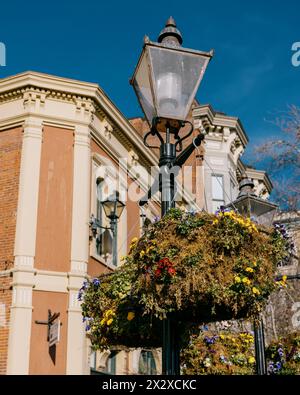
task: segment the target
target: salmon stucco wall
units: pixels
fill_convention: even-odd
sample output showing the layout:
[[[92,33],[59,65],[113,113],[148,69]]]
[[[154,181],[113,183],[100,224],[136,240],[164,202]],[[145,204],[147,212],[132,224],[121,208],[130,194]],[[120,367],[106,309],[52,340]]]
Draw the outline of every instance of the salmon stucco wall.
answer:
[[[45,126],[43,130],[43,136],[41,156],[39,195],[36,248],[35,267],[39,269],[55,271],[70,271],[70,266],[72,215],[72,196],[73,174],[73,131],[65,129]]]
[[[33,306],[31,339],[30,352],[30,361],[29,374],[33,375],[46,374],[65,374],[66,370],[67,340],[67,317],[68,295],[67,293],[37,291],[33,291]],[[47,321],[48,315],[48,309],[50,309],[52,314],[60,312],[59,318],[61,322],[60,335],[60,340],[58,344],[50,348],[49,347],[47,339],[47,325],[36,324],[34,320],[43,321]]]

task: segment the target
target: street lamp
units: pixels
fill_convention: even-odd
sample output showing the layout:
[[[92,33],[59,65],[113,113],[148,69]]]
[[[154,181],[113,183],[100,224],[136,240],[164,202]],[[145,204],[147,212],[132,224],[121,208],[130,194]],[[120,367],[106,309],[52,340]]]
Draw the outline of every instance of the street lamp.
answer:
[[[102,205],[106,216],[110,219],[110,227],[106,227],[102,226],[98,219],[92,215],[91,218],[90,223],[93,235],[96,236],[97,228],[108,229],[112,231],[113,240],[112,241],[112,264],[117,267],[117,223],[124,209],[125,205],[119,198],[119,192],[115,192],[105,200],[101,201],[101,205]]]
[[[239,188],[240,192],[237,198],[229,207],[237,209],[240,214],[244,216],[249,217],[254,221],[261,225],[271,226],[278,207],[279,206],[266,200],[260,198],[254,193],[253,188],[254,186],[253,181],[245,177],[239,184]]]
[[[279,206],[275,204],[258,197],[254,192],[254,185],[253,181],[245,177],[240,183],[239,188],[240,192],[236,200],[225,207],[235,209],[242,215],[251,219],[261,225],[270,226],[272,225],[274,217]],[[256,365],[256,371],[258,375],[267,375],[267,368],[265,354],[265,344],[263,322],[260,317],[254,324],[255,345]]]
[[[161,194],[161,213],[163,217],[171,207],[175,207],[175,180],[178,170],[185,162],[194,150],[196,146],[200,145],[205,135],[199,134],[192,143],[183,150],[182,142],[193,133],[193,124],[186,120],[188,113],[213,52],[202,52],[181,47],[182,41],[181,33],[177,28],[174,19],[170,17],[158,38],[158,42],[151,42],[148,37],[145,37],[143,49],[131,80],[135,92],[148,122],[151,127],[150,131],[145,134],[144,139],[145,146],[151,148],[160,148],[159,173],[145,197],[140,200],[140,207],[144,204],[159,190]],[[163,374],[180,374],[177,325],[176,318],[169,315],[163,322]],[[150,136],[158,138],[159,146],[149,145],[148,140]],[[187,124],[191,127],[185,135],[181,136],[181,129]],[[181,153],[176,157],[177,151]]]

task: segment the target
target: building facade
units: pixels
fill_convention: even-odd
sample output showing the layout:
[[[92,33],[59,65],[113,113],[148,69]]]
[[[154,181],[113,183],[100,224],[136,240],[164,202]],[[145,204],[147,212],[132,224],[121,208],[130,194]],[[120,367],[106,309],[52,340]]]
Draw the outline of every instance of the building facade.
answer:
[[[101,203],[112,191],[117,191],[126,205],[117,226],[117,261],[126,254],[132,238],[141,234],[144,216],[151,220],[160,214],[160,206],[155,198],[141,210],[137,202],[146,192],[151,183],[151,170],[157,166],[158,156],[143,145],[142,135],[148,127],[141,119],[127,120],[98,85],[39,73],[27,72],[0,80],[0,274],[1,282],[0,305],[0,374],[88,374],[101,371],[124,374],[161,373],[161,350],[109,351],[101,354],[92,352],[82,319],[78,292],[84,280],[115,269],[112,259],[112,236]],[[211,107],[194,103],[190,116],[195,128],[194,136],[201,131],[206,131],[205,145],[194,152],[184,167],[178,191],[181,198],[178,202],[179,207],[214,212],[221,204],[227,204],[237,196],[239,177],[246,175],[254,179],[257,192],[266,198],[273,188],[266,174],[246,167],[240,158],[249,140],[239,120],[214,111]],[[49,347],[46,321],[49,313],[59,313],[60,327],[60,340],[55,346]],[[104,227],[93,233],[90,224],[91,215],[95,216]]]

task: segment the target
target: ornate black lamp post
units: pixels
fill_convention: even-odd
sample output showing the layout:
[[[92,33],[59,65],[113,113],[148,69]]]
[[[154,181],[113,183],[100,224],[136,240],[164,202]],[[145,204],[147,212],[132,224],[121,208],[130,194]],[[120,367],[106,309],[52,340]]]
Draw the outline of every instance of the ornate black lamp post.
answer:
[[[117,223],[124,209],[125,205],[119,198],[119,193],[115,192],[105,200],[101,202],[106,216],[110,219],[110,227],[106,227],[102,226],[98,219],[92,215],[90,222],[91,228],[94,236],[96,236],[97,228],[108,229],[112,230],[112,264],[117,267]]]
[[[144,143],[147,148],[160,148],[159,175],[145,197],[140,201],[140,205],[145,204],[149,198],[159,190],[161,194],[161,212],[164,216],[170,208],[175,207],[175,180],[178,170],[192,153],[196,146],[200,145],[204,137],[200,133],[187,148],[182,151],[182,141],[190,136],[193,131],[193,125],[186,119],[199,85],[208,63],[213,55],[212,51],[208,53],[182,48],[182,36],[176,26],[174,19],[170,17],[158,38],[158,42],[151,42],[148,37],[145,37],[143,49],[131,81],[146,118],[151,126],[151,130],[144,136]],[[176,326],[176,319],[170,315],[163,321],[163,373],[168,375],[180,373],[178,340]],[[159,140],[159,146],[148,145],[148,139],[151,135]],[[186,124],[190,124],[190,129],[184,136],[180,136],[180,131]],[[176,152],[181,152],[177,157]]]
[[[250,217],[251,219],[259,224],[267,226],[271,226],[278,207],[277,205],[260,198],[254,193],[253,189],[254,185],[251,179],[246,178],[241,181],[239,186],[240,192],[236,200],[227,206],[229,208],[235,209],[242,215],[246,217]],[[255,346],[256,362],[256,371],[258,375],[267,375],[267,368],[265,354],[265,346],[263,322],[261,318],[254,323]]]

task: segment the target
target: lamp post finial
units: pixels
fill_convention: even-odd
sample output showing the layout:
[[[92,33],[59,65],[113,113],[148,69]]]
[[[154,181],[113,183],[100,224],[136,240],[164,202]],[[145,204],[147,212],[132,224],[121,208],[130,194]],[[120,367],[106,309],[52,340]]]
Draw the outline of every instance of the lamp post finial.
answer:
[[[165,27],[160,33],[158,38],[158,42],[160,43],[162,42],[175,45],[175,46],[179,46],[181,45],[183,41],[182,36],[180,32],[177,28],[176,23],[173,17],[171,16],[170,16],[167,21],[165,25]]]

